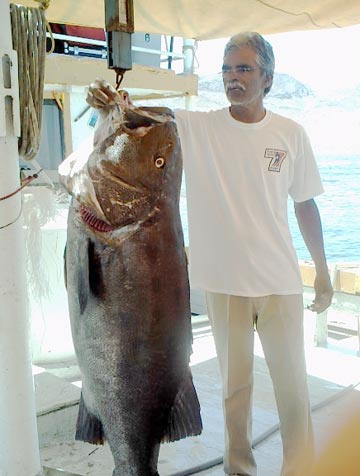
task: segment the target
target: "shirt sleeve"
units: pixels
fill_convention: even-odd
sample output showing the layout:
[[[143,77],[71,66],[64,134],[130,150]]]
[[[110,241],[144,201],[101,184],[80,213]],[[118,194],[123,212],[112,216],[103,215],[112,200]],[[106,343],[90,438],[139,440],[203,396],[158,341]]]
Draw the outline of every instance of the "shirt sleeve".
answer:
[[[194,120],[197,113],[193,111],[191,112],[184,110],[174,110],[175,118],[179,137],[181,146],[184,168],[186,172],[187,168],[187,165],[192,159],[194,152],[194,135],[197,128],[196,124]]]
[[[294,169],[293,180],[289,189],[289,194],[295,202],[302,202],[310,199],[323,193],[324,191],[319,171],[309,138],[303,128],[300,128],[299,147],[298,155],[295,160]]]

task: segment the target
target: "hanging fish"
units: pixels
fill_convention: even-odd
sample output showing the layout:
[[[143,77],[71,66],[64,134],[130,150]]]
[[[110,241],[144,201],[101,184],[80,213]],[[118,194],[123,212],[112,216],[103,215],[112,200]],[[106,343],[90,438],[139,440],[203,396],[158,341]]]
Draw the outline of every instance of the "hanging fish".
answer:
[[[189,365],[192,341],[191,320],[187,266],[179,208],[182,167],[181,149],[172,111],[166,108],[134,107],[126,91],[116,92],[108,83],[99,80],[90,87],[88,98],[89,105],[101,108],[102,122],[96,131],[93,149],[88,157],[70,156],[59,168],[60,181],[72,197],[69,213],[65,264],[68,299],[74,345],[82,377],[82,392],[75,438],[95,444],[109,443],[115,463],[114,476],[158,476],[157,466],[160,443],[173,441],[201,433],[202,427],[200,408]]]

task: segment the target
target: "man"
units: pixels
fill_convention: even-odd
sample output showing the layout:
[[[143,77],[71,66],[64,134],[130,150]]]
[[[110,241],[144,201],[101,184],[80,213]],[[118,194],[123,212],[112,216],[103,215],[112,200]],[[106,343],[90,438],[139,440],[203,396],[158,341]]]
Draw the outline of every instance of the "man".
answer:
[[[231,107],[215,111],[205,112],[177,111],[176,116],[183,152],[187,187],[190,253],[190,273],[192,286],[205,289],[209,314],[218,355],[223,383],[223,402],[225,421],[225,447],[224,468],[226,473],[244,476],[256,476],[256,465],[252,451],[251,412],[253,381],[253,360],[254,326],[258,332],[273,384],[280,421],[284,460],[281,476],[307,476],[313,457],[313,438],[304,354],[302,282],[287,220],[287,201],[289,193],[294,200],[296,215],[302,235],[316,266],[315,297],[311,310],[322,313],[330,304],[333,294],[325,257],[320,217],[313,197],[323,192],[318,170],[308,138],[302,127],[291,120],[266,110],[262,101],[273,83],[274,57],[271,45],[256,33],[242,33],[231,38],[225,48],[222,72],[224,88]]]
[[[256,465],[252,450],[251,418],[254,326],[259,334],[273,383],[281,426],[284,456],[281,476],[307,476],[313,457],[313,438],[304,354],[302,281],[287,221],[287,201],[289,193],[293,199],[300,228],[316,267],[315,296],[311,309],[316,312],[323,312],[331,304],[332,290],[325,257],[320,218],[313,197],[323,192],[320,177],[309,141],[301,125],[264,109],[263,99],[271,88],[274,70],[274,58],[271,46],[258,33],[242,33],[230,39],[225,49],[223,68],[223,81],[230,107],[216,111],[204,112],[176,111],[176,117],[184,159],[187,191],[190,250],[190,274],[192,286],[206,289],[208,309],[218,355],[223,384],[223,402],[225,421],[225,447],[224,468],[226,473],[244,476],[256,476]],[[96,85],[89,90],[88,103],[98,108],[106,108],[115,97],[112,87],[101,90]]]

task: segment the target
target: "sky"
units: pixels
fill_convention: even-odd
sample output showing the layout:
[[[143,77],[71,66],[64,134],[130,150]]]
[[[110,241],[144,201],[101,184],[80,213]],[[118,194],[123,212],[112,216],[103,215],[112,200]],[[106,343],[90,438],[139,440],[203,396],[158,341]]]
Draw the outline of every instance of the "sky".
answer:
[[[289,74],[308,85],[315,90],[330,91],[342,88],[350,88],[360,84],[360,57],[358,50],[360,43],[360,24],[352,27],[337,29],[297,32],[291,32],[264,36],[272,44],[275,56],[277,72]],[[227,39],[199,41],[196,54],[198,65],[195,72],[200,75],[205,75],[221,71],[223,49]]]

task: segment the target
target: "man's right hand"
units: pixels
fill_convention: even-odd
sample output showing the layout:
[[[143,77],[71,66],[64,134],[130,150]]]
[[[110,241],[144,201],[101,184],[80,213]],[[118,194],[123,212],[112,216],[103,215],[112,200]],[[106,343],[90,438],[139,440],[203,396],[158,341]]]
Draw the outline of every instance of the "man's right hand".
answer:
[[[102,116],[106,116],[110,110],[112,108],[116,105],[120,106],[120,109],[125,110],[126,108],[133,107],[133,104],[127,91],[123,90],[117,91],[111,84],[104,80],[96,79],[95,82],[90,85],[89,88],[86,99],[87,103],[92,107],[98,109]]]
[[[119,94],[116,90],[111,84],[104,80],[97,79],[90,86],[87,94],[86,101],[91,107],[101,110],[105,110],[110,108],[117,103],[121,103],[121,98]]]

